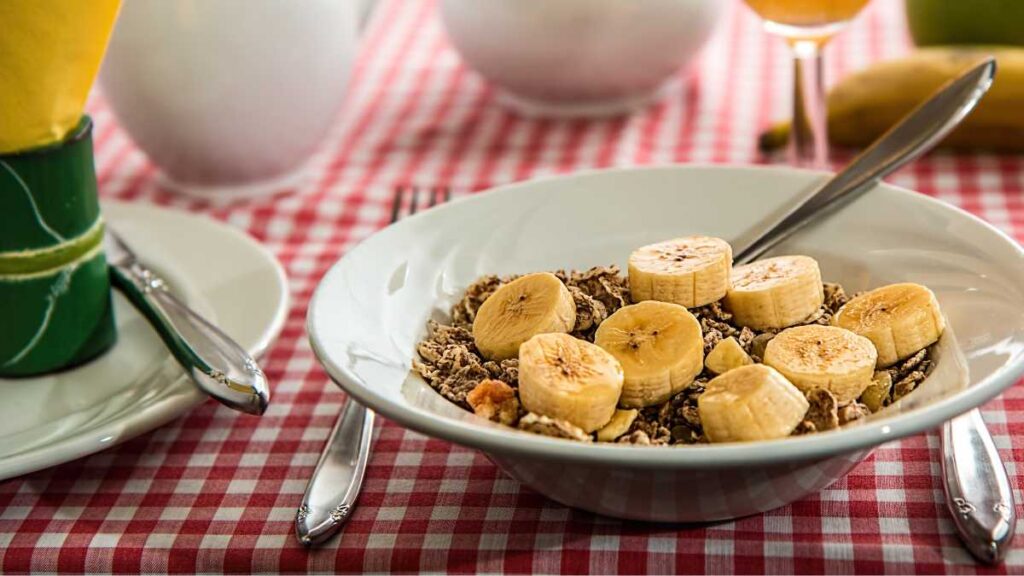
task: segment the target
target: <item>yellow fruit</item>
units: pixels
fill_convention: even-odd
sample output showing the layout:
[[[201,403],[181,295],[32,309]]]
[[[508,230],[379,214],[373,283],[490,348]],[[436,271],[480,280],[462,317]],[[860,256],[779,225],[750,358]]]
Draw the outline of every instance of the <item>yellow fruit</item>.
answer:
[[[997,58],[998,76],[985,97],[962,123],[940,143],[942,147],[958,149],[989,149],[1013,152],[1024,150],[1024,115],[1021,111],[1021,104],[1024,100],[1024,48],[996,46],[921,48],[902,58],[877,63],[868,68],[850,75],[835,85],[828,95],[828,128],[830,141],[833,145],[859,147],[869,145],[947,82],[974,65],[983,57],[993,55]],[[761,147],[767,150],[783,147],[789,138],[789,122],[774,126],[761,136]]]
[[[613,356],[598,346],[566,334],[550,333],[534,336],[519,348],[519,394],[522,405],[529,412],[570,423],[589,433],[606,425],[614,414],[623,387],[623,373],[621,365]]]
[[[721,299],[729,289],[732,258],[731,246],[722,239],[705,236],[688,236],[645,246],[633,252],[630,257],[628,266],[631,296],[634,302],[653,300],[673,303],[689,308],[699,307]]]
[[[575,302],[565,285],[551,273],[536,273],[523,276],[497,289],[480,307],[474,320],[472,332],[477,349],[488,359],[501,360],[516,357],[521,344],[535,335],[545,333],[569,333],[574,329],[576,314]]]
[[[634,409],[628,409],[626,410],[616,410],[610,421],[603,427],[596,432],[597,440],[601,442],[612,442],[627,432],[635,420],[638,414],[638,410]]]
[[[791,434],[804,417],[809,407],[809,403],[801,391],[776,370],[763,364],[754,364],[732,370],[711,380],[705,391],[698,399],[698,411],[705,434],[712,443],[727,442],[767,440],[786,437]]]
[[[643,407],[661,403],[693,382],[703,368],[703,339],[700,324],[688,310],[680,305],[654,301],[646,301],[621,308],[600,324],[595,334],[595,343],[616,358],[621,364],[625,375],[620,404],[625,407]]]
[[[734,337],[729,337],[719,342],[708,355],[705,360],[705,367],[710,371],[716,374],[723,374],[728,371],[746,365],[752,364],[754,362]]]
[[[805,320],[819,309],[825,299],[818,262],[807,256],[779,256],[736,267],[733,271],[732,286],[725,299],[726,306],[733,314],[735,323],[757,330],[786,328]]]
[[[876,361],[876,352],[870,340],[844,329],[829,326],[810,325],[790,328],[781,332],[766,345],[764,363],[776,369],[804,393],[819,387],[829,390],[839,402],[854,400],[871,384]]]
[[[912,283],[900,283],[881,287],[853,298],[842,307],[832,319],[832,324],[867,337],[875,346],[878,356],[878,367],[888,367],[938,341],[945,327],[945,321],[935,297],[931,290],[924,286]]]

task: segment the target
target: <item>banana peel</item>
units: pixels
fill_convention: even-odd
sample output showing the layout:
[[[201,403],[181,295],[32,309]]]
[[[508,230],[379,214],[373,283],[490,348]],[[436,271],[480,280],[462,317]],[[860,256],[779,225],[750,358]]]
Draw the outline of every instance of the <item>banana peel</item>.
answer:
[[[1002,152],[1024,152],[1024,48],[1001,46],[923,47],[902,58],[878,63],[845,78],[831,89],[827,98],[829,139],[831,144],[840,147],[862,147],[871,143],[942,86],[986,56],[991,55],[997,59],[997,75],[992,87],[976,108],[939,146],[947,149],[964,150],[984,149]],[[765,153],[784,147],[788,142],[791,126],[788,121],[774,125],[760,135],[759,146]]]

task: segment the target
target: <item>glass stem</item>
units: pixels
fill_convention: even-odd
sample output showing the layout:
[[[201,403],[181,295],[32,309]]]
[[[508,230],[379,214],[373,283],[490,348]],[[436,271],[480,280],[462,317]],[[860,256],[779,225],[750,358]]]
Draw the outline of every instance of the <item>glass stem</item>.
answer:
[[[820,40],[792,40],[791,44],[794,54],[794,82],[793,119],[789,150],[791,164],[807,168],[828,169],[828,150],[826,104],[823,76],[822,44]]]

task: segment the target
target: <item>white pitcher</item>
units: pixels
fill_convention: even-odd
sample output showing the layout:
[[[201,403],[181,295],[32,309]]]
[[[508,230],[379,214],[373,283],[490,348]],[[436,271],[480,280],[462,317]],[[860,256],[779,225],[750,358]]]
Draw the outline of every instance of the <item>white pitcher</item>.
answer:
[[[327,132],[343,101],[364,17],[372,2],[341,0],[125,0],[101,73],[101,87],[120,123],[157,166],[172,188],[200,196],[250,196],[278,191],[294,183],[306,161]]]

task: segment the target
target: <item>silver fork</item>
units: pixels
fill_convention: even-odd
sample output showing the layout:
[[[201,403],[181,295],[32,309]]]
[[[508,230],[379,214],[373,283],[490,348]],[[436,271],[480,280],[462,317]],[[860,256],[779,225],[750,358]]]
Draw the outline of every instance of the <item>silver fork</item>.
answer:
[[[324,447],[297,512],[295,528],[298,540],[305,546],[314,546],[327,541],[339,531],[352,512],[361,490],[367,464],[370,457],[375,414],[349,397]],[[403,217],[403,213],[414,215],[425,200],[427,208],[449,201],[452,191],[446,187],[424,188],[414,187],[396,187],[392,198],[390,223],[394,223]]]

